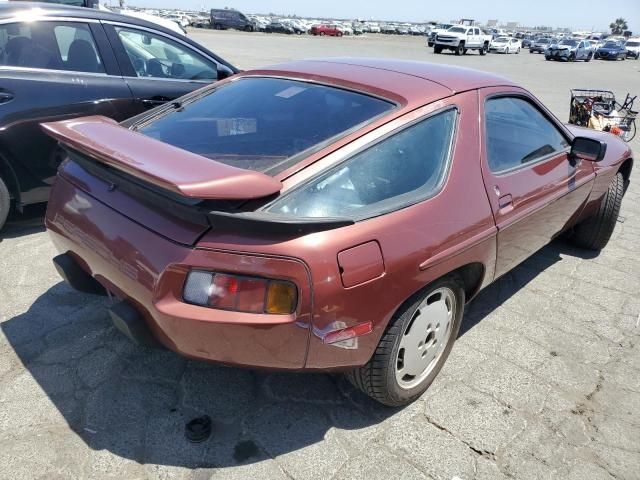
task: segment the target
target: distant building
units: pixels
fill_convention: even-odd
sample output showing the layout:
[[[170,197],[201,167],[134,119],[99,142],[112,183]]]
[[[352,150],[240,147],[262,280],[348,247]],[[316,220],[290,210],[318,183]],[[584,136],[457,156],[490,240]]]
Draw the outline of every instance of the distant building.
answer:
[[[498,25],[498,21],[497,19],[487,20],[487,27],[496,27]]]

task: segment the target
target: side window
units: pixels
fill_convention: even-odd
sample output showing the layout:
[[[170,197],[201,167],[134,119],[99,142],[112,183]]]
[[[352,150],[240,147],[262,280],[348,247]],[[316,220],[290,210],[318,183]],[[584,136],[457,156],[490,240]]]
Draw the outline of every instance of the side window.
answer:
[[[54,34],[65,70],[94,73],[104,73],[105,71],[91,32],[88,25],[84,24],[60,24],[53,27]]]
[[[211,81],[217,79],[217,65],[181,44],[166,37],[148,32],[139,30],[116,27],[118,35],[138,77],[145,77],[169,79],[196,80]]]
[[[451,109],[435,115],[407,128],[343,162],[308,184],[276,201],[267,211],[274,213],[304,217],[339,217],[350,216],[365,218],[416,203],[436,193],[444,180],[448,168],[457,110]]]
[[[485,122],[488,165],[492,172],[500,172],[518,167],[566,149],[569,145],[566,139],[554,125],[534,106],[523,98],[509,97],[489,98],[485,104]]]
[[[481,34],[480,33],[479,29],[475,28],[474,30],[474,34],[477,35]]]
[[[103,73],[104,69],[88,25],[80,23],[36,21],[32,22],[6,24],[0,25],[0,65],[30,68],[78,71],[96,73]]]

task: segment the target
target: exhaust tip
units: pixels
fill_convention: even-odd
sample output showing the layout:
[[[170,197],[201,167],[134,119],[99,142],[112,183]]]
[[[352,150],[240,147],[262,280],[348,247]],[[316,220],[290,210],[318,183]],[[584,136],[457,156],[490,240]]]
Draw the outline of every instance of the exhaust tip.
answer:
[[[61,278],[70,286],[76,290],[81,292],[100,295],[106,295],[106,290],[99,282],[83,269],[73,257],[69,253],[64,253],[53,258],[53,262],[56,269]]]
[[[121,301],[110,307],[108,311],[112,322],[116,328],[133,342],[141,346],[149,348],[162,348],[161,344],[158,342],[149,329],[145,320],[138,310],[125,301]]]

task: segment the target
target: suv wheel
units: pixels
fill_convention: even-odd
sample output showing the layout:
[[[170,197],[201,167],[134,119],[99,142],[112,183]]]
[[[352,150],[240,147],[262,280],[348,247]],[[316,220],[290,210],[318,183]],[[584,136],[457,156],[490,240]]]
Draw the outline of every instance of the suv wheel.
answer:
[[[616,224],[624,192],[624,179],[621,173],[618,172],[615,176],[600,204],[596,213],[591,217],[583,221],[575,227],[570,237],[572,242],[581,247],[593,250],[600,250],[606,246],[612,234]]]
[[[442,368],[453,346],[458,334],[464,310],[465,294],[462,282],[457,276],[447,276],[418,292],[408,299],[392,318],[371,359],[365,366],[347,373],[347,377],[354,386],[379,402],[389,406],[400,406],[412,402],[425,392]]]
[[[0,228],[1,230],[7,218],[10,208],[11,201],[9,192],[7,187],[2,178],[0,178]]]

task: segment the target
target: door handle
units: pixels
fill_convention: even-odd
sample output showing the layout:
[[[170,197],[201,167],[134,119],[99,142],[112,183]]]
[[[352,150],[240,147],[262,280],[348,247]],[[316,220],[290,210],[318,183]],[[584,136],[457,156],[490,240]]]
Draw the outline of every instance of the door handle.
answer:
[[[508,213],[514,209],[513,204],[512,195],[510,194],[506,194],[502,196],[498,199],[498,201],[499,213],[504,214]]]
[[[165,104],[167,102],[171,100],[170,98],[161,96],[157,96],[149,98],[143,99],[142,100],[142,104],[150,108]]]
[[[6,91],[0,91],[0,104],[6,103],[14,99],[14,95],[10,92]]]
[[[163,105],[167,101],[148,99],[143,99],[142,101],[143,105],[144,105],[148,107],[153,107],[161,105]]]

